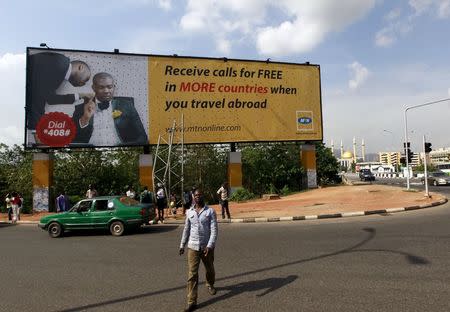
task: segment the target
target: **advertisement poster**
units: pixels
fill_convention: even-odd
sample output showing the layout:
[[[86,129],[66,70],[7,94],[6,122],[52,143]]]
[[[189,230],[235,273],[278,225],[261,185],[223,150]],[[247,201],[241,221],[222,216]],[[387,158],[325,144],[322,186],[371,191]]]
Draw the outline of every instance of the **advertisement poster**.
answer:
[[[179,125],[183,113],[185,143],[213,143],[275,141],[305,141],[322,140],[322,121],[319,66],[235,60],[185,58],[175,57],[150,57],[149,64],[150,79],[149,84],[150,95],[149,115],[151,128],[150,142],[156,143],[159,134],[168,130],[175,120]],[[181,131],[180,127],[174,130]]]
[[[144,56],[136,56],[108,53],[84,52],[57,50],[33,49],[29,48],[27,52],[26,138],[25,147],[32,148],[63,147],[108,147],[144,145],[148,144],[148,58]]]

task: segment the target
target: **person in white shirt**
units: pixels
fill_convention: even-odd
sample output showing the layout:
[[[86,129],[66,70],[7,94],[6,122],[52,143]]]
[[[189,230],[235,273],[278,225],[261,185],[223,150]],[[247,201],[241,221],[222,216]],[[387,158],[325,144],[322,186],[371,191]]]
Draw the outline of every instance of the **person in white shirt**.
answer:
[[[158,219],[162,224],[164,221],[164,210],[167,206],[167,201],[164,189],[162,184],[160,183],[157,184],[158,189],[156,193],[156,197],[158,212]]]
[[[229,220],[231,218],[229,210],[229,195],[230,193],[229,186],[228,182],[224,182],[217,192],[220,196],[220,202],[222,210],[222,219],[226,218],[225,217],[225,212]]]
[[[98,196],[98,193],[94,186],[90,184],[88,189],[86,193],[86,198],[90,198],[88,199]]]
[[[127,197],[134,199],[136,194],[132,187],[130,186],[127,191],[126,194]]]
[[[200,189],[196,189],[194,193],[194,204],[190,209],[186,211],[186,218],[178,254],[183,255],[187,244],[188,250],[188,267],[187,306],[185,312],[194,311],[197,307],[198,279],[198,271],[201,259],[206,269],[206,281],[208,292],[212,295],[216,295],[216,289],[214,286],[215,281],[214,254],[218,232],[217,219],[215,210],[205,204],[203,194]]]

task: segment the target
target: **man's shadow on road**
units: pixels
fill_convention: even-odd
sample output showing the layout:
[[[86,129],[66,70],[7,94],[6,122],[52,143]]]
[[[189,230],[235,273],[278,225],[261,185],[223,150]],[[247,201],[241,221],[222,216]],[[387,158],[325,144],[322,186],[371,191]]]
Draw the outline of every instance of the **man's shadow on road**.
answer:
[[[256,295],[257,297],[261,297],[266,295],[283,287],[295,281],[299,277],[296,275],[290,275],[284,278],[269,278],[261,280],[252,281],[244,282],[224,287],[217,287],[217,294],[224,292],[226,293],[215,297],[209,300],[198,305],[199,308],[205,307],[219,301],[233,297],[241,294],[247,292],[256,292],[262,290],[266,290],[261,293]]]

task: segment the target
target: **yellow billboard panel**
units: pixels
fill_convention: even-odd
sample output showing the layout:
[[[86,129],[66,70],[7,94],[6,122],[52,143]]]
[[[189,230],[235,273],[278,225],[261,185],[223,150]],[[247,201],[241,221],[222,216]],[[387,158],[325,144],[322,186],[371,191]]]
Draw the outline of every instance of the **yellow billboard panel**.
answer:
[[[149,98],[149,144],[157,144],[159,134],[165,135],[175,120],[179,126],[182,114],[184,122],[184,143],[194,143],[256,142],[261,141],[298,141],[323,140],[320,83],[320,69],[318,65],[278,63],[220,59],[208,59],[181,57],[150,56],[148,60],[149,72],[148,82]],[[175,131],[181,131],[178,126]]]

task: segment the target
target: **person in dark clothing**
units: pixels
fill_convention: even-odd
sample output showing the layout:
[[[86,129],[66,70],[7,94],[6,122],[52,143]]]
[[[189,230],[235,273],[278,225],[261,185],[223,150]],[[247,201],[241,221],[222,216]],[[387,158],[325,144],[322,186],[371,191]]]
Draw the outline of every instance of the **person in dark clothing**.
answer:
[[[70,61],[70,59],[62,54],[51,52],[44,52],[28,56],[29,79],[28,84],[31,91],[27,96],[31,104],[27,109],[27,129],[31,130],[35,130],[40,118],[45,112],[45,104],[72,104],[80,98],[90,96],[90,94],[56,94],[56,91],[65,79],[75,87],[83,87],[90,78],[91,74],[89,66],[85,62],[78,60]]]

